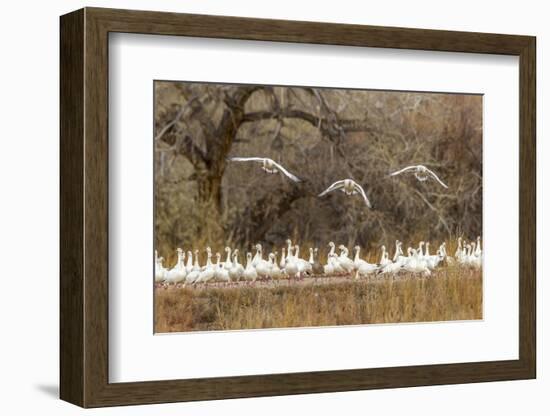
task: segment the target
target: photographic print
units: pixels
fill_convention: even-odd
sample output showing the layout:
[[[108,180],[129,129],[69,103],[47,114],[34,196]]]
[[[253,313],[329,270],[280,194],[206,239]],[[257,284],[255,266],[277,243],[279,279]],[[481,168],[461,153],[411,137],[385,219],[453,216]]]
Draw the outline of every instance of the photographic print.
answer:
[[[482,123],[483,95],[475,94],[329,88],[322,87],[231,84],[159,80],[154,82],[154,260],[155,333],[446,321],[483,319],[482,248]]]

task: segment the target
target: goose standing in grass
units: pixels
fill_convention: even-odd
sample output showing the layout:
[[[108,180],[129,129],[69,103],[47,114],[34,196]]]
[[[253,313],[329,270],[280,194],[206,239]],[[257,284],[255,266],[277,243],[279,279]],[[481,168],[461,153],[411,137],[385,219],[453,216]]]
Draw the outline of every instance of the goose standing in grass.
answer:
[[[233,253],[233,260],[231,268],[229,270],[229,275],[232,281],[239,281],[243,276],[244,272],[244,268],[238,261],[238,249],[235,249]]]
[[[278,280],[282,278],[283,274],[277,263],[277,254],[275,253],[270,253],[269,256],[269,261],[271,266],[269,274],[272,280]]]
[[[192,253],[191,251],[187,251],[187,256],[186,271],[187,275],[189,272],[190,274],[193,269],[193,258]]]
[[[212,263],[211,261],[212,255],[210,247],[207,247],[207,262],[205,266],[204,266],[199,274],[198,278],[195,281],[195,283],[206,283],[213,279],[214,277],[215,271],[215,267]]]
[[[243,276],[245,280],[251,282],[255,282],[257,278],[257,274],[256,270],[252,264],[252,255],[249,251],[247,254],[247,260],[246,267],[244,271]]]
[[[348,249],[344,245],[340,245],[339,248],[341,252],[338,258],[338,260],[341,266],[345,271],[346,273],[350,273],[354,271],[355,269],[354,261],[349,258],[349,253]]]
[[[285,249],[283,246],[282,251],[281,258],[279,264],[279,268],[282,270],[284,270],[286,264]]]
[[[158,253],[155,249],[155,282],[158,283],[162,283],[165,279],[167,270],[163,267],[163,257],[158,257]]]
[[[385,245],[382,245],[381,248],[382,252],[380,262],[379,261],[380,266],[387,266],[387,265],[392,263],[390,259],[389,261],[389,256],[387,251]]]
[[[200,267],[199,260],[199,250],[195,250],[194,253],[194,260],[193,269],[191,270],[199,272],[203,269]]]
[[[190,271],[188,271],[185,282],[190,284],[194,284],[197,280],[199,277],[201,270],[201,266],[200,268],[199,261],[198,250],[195,250],[194,255],[194,262],[192,267]],[[188,259],[188,267],[189,265],[189,257]]]
[[[363,188],[357,183],[351,179],[343,179],[332,184],[328,188],[318,195],[318,197],[322,197],[327,194],[335,190],[340,190],[349,196],[357,194],[360,194],[368,208],[373,208]]]
[[[171,269],[166,272],[166,276],[165,278],[167,283],[176,284],[182,283],[184,281],[187,274],[185,266],[184,261],[185,254],[181,248],[177,248],[178,259],[176,265]]]
[[[226,246],[224,250],[225,250],[226,254],[226,259],[223,265],[224,268],[228,271],[230,270],[232,266],[231,255],[231,248]]]
[[[459,237],[458,240],[457,248],[454,255],[457,260],[461,257],[462,253],[462,237]]]
[[[477,243],[476,248],[474,254],[479,257],[481,257],[482,253],[481,244],[481,238],[479,235],[477,238]]]
[[[375,264],[372,264],[367,261],[360,258],[360,250],[361,250],[360,246],[356,245],[354,248],[355,253],[353,262],[354,264],[354,269],[357,270],[361,267],[363,266],[368,269],[372,268],[372,267],[376,268],[379,267]]]
[[[394,255],[392,259],[393,262],[396,262],[399,256],[402,255],[401,247],[400,242],[401,241],[397,240],[395,242],[395,251]]]
[[[355,253],[354,266],[356,271],[355,274],[355,279],[358,279],[360,277],[366,277],[376,272],[379,268],[379,266],[375,264],[372,264],[360,258],[360,249],[359,245],[354,247]]]
[[[314,248],[313,252],[313,256],[314,260],[312,266],[312,270],[315,275],[318,275],[323,274],[324,269],[323,268],[323,267],[319,261],[318,248]]]
[[[220,282],[230,283],[231,281],[229,274],[229,272],[225,267],[225,265],[220,263],[221,258],[221,254],[220,253],[216,253],[216,262],[214,276],[214,280]]]
[[[436,180],[439,184],[445,188],[448,188],[448,186],[440,180],[440,178],[432,171],[423,165],[412,165],[392,173],[388,176],[395,176],[404,173],[408,172],[413,173],[417,180],[422,182],[426,181],[430,177]]]
[[[328,263],[323,266],[323,270],[324,274],[330,276],[330,275],[339,274],[339,271],[336,264],[337,260],[336,259],[337,255],[333,253],[329,253],[327,256],[327,262]]]
[[[461,249],[457,257],[457,261],[459,265],[468,265],[468,257],[470,248],[466,241],[464,241]]]
[[[302,273],[311,274],[312,266],[309,262],[299,257],[299,246],[295,244],[295,250],[294,255],[296,262],[297,262],[300,274]]]
[[[420,253],[422,251],[419,249],[417,250],[409,248],[409,255],[410,259],[405,264],[403,267],[406,271],[413,273],[421,273],[426,276],[429,276],[431,273],[428,267],[426,261],[422,257]]]
[[[329,252],[327,258],[327,266],[329,266],[328,270],[332,271],[329,273],[324,272],[326,273],[324,274],[341,274],[345,273],[345,269],[340,265],[338,256],[335,252],[335,247],[336,247],[334,242],[330,241],[328,245],[329,247]]]
[[[227,160],[234,162],[256,162],[261,163],[261,169],[270,174],[275,174],[280,172],[291,180],[296,183],[301,181],[298,177],[291,173],[278,163],[269,158],[253,157],[232,157]]]
[[[265,278],[269,277],[270,266],[269,262],[263,259],[263,253],[261,244],[256,244],[255,248],[257,250],[255,258],[252,262],[252,266],[257,270],[258,277]]]
[[[455,260],[450,256],[449,257],[446,251],[446,242],[443,242],[440,247],[441,254],[443,255],[445,262],[449,265],[453,264]]]
[[[300,278],[300,269],[296,260],[293,253],[291,244],[290,240],[287,240],[287,244],[290,244],[287,248],[287,255],[285,265],[285,273],[290,277],[296,278]]]
[[[482,259],[481,254],[477,255],[476,252],[477,248],[476,247],[476,243],[472,242],[468,247],[468,253],[466,263],[467,261],[467,265],[476,269],[480,269],[482,264]]]
[[[430,270],[434,270],[439,264],[445,258],[441,251],[441,247],[437,250],[436,255],[430,255],[429,250],[430,243],[428,241],[426,244],[426,252],[424,258],[426,262],[427,266]]]

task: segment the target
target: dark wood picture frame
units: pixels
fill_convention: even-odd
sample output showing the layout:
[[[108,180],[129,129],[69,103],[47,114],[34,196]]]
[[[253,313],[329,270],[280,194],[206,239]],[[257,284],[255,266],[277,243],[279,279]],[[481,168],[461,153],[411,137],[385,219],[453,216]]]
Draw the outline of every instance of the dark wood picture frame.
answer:
[[[536,372],[536,151],[535,142],[536,110],[536,41],[534,37],[523,36],[350,25],[93,8],[86,8],[62,16],[60,20],[60,132],[61,136],[60,181],[60,395],[63,400],[85,407],[91,407],[342,391],[536,378]],[[519,360],[514,360],[297,373],[126,383],[109,383],[108,372],[108,34],[116,32],[356,46],[510,55],[519,56],[520,171],[519,270],[509,270],[519,274]]]

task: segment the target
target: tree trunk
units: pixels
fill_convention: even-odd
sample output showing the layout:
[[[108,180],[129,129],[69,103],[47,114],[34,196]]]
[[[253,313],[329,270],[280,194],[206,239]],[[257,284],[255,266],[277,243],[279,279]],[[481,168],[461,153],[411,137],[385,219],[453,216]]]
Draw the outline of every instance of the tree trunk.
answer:
[[[221,194],[221,184],[223,172],[219,171],[205,171],[203,172],[197,172],[197,180],[198,192],[197,199],[199,210],[198,226],[197,229],[199,241],[207,245],[225,244],[224,231],[222,223]]]

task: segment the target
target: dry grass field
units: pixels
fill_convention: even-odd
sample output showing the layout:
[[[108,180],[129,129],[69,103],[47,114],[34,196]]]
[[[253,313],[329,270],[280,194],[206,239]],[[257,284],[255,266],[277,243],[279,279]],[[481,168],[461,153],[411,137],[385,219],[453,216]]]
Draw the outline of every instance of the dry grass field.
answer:
[[[310,278],[301,283],[283,281],[253,286],[245,285],[237,287],[219,287],[212,285],[203,287],[157,288],[155,300],[155,332],[173,332],[323,326],[461,320],[482,319],[482,270],[448,267],[434,272],[431,277],[404,275],[398,278],[375,278],[357,281],[348,278],[314,279]]]

